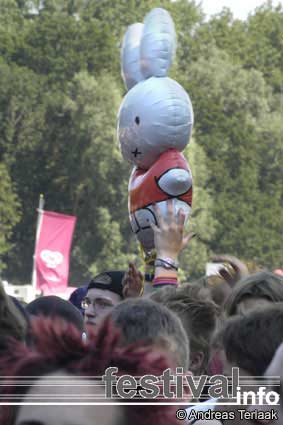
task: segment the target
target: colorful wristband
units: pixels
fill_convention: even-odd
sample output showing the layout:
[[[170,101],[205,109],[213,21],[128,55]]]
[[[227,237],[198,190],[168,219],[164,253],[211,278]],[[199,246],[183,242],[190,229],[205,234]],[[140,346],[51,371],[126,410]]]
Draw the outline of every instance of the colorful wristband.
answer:
[[[159,287],[167,285],[171,285],[176,286],[178,285],[178,281],[176,277],[175,277],[163,275],[154,278],[152,283],[153,287]]]

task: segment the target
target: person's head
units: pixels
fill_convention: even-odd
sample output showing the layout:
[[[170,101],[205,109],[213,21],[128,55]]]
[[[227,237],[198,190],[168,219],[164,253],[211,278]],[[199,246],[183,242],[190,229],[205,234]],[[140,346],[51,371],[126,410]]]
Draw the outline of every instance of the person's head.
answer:
[[[6,348],[6,344],[9,338],[14,338],[18,340],[25,340],[27,336],[28,330],[28,319],[22,312],[19,306],[17,301],[7,295],[2,285],[0,283],[0,352]]]
[[[88,286],[86,295],[82,301],[82,306],[84,309],[85,323],[88,325],[96,326],[113,308],[123,300],[123,279],[125,272],[123,271],[109,271],[101,274],[92,279]]]
[[[283,302],[283,282],[282,278],[268,271],[264,271],[252,274],[238,282],[232,291],[224,306],[227,315],[230,316],[237,314],[244,314],[249,311],[260,306],[265,306],[273,302]]]
[[[277,414],[277,419],[273,420],[271,425],[281,425],[283,421],[283,344],[282,342],[276,351],[269,365],[266,370],[264,375],[267,381],[267,385],[270,385],[269,389],[270,388],[274,387],[270,381],[274,381],[274,379],[269,377],[280,377],[280,385],[279,389],[280,399],[280,405],[265,405],[261,406],[261,410],[268,416],[268,411],[272,416],[272,411]],[[257,410],[258,406],[251,405],[247,408],[251,412]],[[260,418],[257,423],[260,424],[265,425],[266,421],[264,419],[260,420]]]
[[[186,372],[189,367],[189,342],[187,336],[180,320],[175,314],[166,307],[148,299],[131,299],[123,302],[116,306],[109,315],[115,324],[122,332],[122,338],[121,343],[125,346],[130,344],[141,343],[152,346],[164,350],[169,353],[177,366],[183,368]]]
[[[27,404],[20,407],[13,425],[26,425],[30,424],[45,425],[63,425],[67,424],[88,425],[122,425],[127,424],[123,409],[117,404],[102,406],[103,400],[99,383],[87,378],[79,379],[71,373],[66,373],[63,369],[40,377],[29,388],[22,400],[27,403],[43,403],[32,406]],[[43,404],[47,401],[59,403],[65,401],[72,403],[72,401],[78,401],[78,395],[80,401],[90,402],[91,401],[100,402],[101,406],[95,405],[76,406],[72,405],[65,406],[63,405],[47,406]],[[54,382],[60,382],[60,386]],[[52,398],[49,397],[52,393]]]
[[[68,322],[72,324],[78,328],[82,332],[84,328],[84,323],[83,318],[81,314],[76,307],[75,307],[68,301],[62,299],[56,296],[44,296],[34,300],[26,306],[26,309],[32,319],[37,318],[41,316],[58,320],[63,320]]]
[[[200,375],[206,373],[210,351],[210,343],[212,335],[215,329],[218,311],[216,305],[209,297],[209,293],[206,292],[205,289],[197,286],[192,286],[189,284],[184,284],[181,288],[174,291],[171,290],[161,289],[153,294],[151,298],[157,302],[161,303],[167,307],[179,317],[187,334],[190,346],[190,370],[196,375]]]
[[[224,325],[223,329],[219,333],[220,342],[224,350],[227,361],[225,369],[227,375],[231,375],[231,367],[238,367],[243,375],[262,376],[270,363],[277,349],[283,340],[283,303],[278,303],[252,311],[243,316],[241,315],[229,318]]]
[[[218,306],[222,307],[227,299],[231,293],[232,289],[228,282],[223,278],[217,275],[210,276],[204,276],[196,281],[192,282],[192,286],[198,286],[196,287],[206,288],[210,293],[211,298]]]
[[[101,406],[83,406],[67,407],[62,405],[56,406],[3,406],[0,413],[5,425],[21,425],[28,423],[36,423],[52,425],[63,425],[70,423],[85,425],[142,425],[146,416],[148,425],[176,425],[177,421],[175,417],[176,406],[111,406],[102,406],[105,399],[105,388],[101,380],[108,368],[117,368],[117,377],[127,375],[137,378],[148,374],[156,376],[162,375],[163,371],[171,367],[171,363],[165,354],[148,347],[136,344],[131,347],[120,347],[120,333],[113,326],[109,320],[105,320],[96,334],[90,332],[88,340],[83,342],[80,333],[74,326],[44,318],[40,318],[32,323],[35,344],[30,348],[16,341],[12,342],[5,357],[0,358],[0,368],[3,381],[3,393],[9,401],[39,402],[48,401],[52,403],[65,401],[81,402],[96,401],[101,402]],[[114,401],[119,400],[113,383]],[[17,384],[23,378],[23,387]],[[56,386],[58,383],[64,387]]]

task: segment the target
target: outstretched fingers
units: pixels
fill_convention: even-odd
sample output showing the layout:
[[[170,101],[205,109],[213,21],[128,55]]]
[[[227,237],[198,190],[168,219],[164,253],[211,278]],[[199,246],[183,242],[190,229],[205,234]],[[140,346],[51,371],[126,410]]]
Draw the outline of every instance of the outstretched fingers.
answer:
[[[182,248],[185,248],[194,237],[196,237],[196,233],[192,232],[189,233],[183,237],[183,244]]]
[[[156,204],[154,204],[153,208],[154,210],[157,223],[157,226],[155,223],[151,223],[151,227],[155,230],[159,228],[163,228],[165,223],[164,221],[160,207]]]
[[[167,202],[168,219],[167,220],[168,224],[172,223],[174,220],[174,208],[173,199],[169,199]]]
[[[186,218],[186,215],[183,209],[182,208],[178,211],[177,220],[178,218],[178,223],[181,229],[182,228],[183,230],[185,222]]]

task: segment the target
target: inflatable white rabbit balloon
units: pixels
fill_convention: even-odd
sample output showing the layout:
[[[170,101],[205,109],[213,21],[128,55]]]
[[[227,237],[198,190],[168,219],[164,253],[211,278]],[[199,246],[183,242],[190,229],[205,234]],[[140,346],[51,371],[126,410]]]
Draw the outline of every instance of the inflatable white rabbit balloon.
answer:
[[[154,246],[153,233],[150,225],[150,221],[157,223],[152,205],[158,202],[164,217],[167,212],[167,200],[172,198],[175,206],[175,214],[182,207],[188,217],[191,208],[192,200],[192,176],[188,165],[184,157],[181,153],[189,142],[193,124],[193,111],[190,99],[183,87],[175,81],[166,76],[172,64],[176,47],[176,37],[173,20],[165,9],[155,8],[146,17],[143,24],[137,23],[130,26],[125,35],[122,50],[122,75],[128,91],[122,102],[118,116],[118,135],[121,151],[124,158],[135,165],[129,182],[129,209],[132,228],[145,250],[151,250]]]

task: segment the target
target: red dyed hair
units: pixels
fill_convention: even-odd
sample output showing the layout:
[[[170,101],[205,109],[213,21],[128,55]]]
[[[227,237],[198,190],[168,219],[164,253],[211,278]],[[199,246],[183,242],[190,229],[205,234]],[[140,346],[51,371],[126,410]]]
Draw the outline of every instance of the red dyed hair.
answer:
[[[56,323],[48,318],[34,320],[32,332],[34,339],[34,344],[31,348],[15,340],[10,343],[9,348],[5,355],[0,358],[0,373],[4,378],[5,386],[1,393],[15,395],[19,391],[23,394],[23,387],[14,386],[10,377],[20,378],[26,376],[38,378],[58,370],[63,370],[74,375],[103,376],[107,367],[118,367],[118,376],[127,374],[138,377],[149,374],[156,376],[162,375],[163,371],[173,366],[164,354],[150,347],[145,347],[137,344],[124,348],[120,348],[120,332],[114,327],[109,319],[104,322],[96,334],[92,333],[87,341],[83,341],[80,333],[73,325],[66,323]],[[176,416],[177,406],[140,406],[125,406],[125,415],[129,424],[142,425],[174,425],[178,423]],[[15,413],[13,409],[2,406],[1,425],[13,425]],[[24,390],[28,391],[29,387]]]

